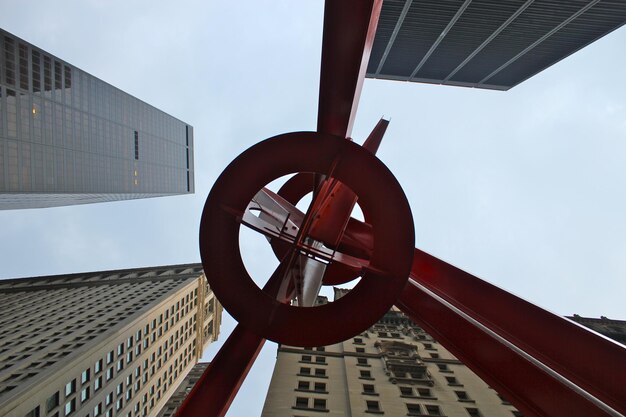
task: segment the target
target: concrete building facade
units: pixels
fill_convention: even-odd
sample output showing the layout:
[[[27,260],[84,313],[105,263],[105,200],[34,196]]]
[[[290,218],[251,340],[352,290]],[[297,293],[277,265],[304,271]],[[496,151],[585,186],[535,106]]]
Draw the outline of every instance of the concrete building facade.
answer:
[[[429,335],[394,307],[372,327],[358,336],[337,344],[323,347],[311,347],[301,348],[279,345],[277,360],[262,413],[262,417],[367,416],[377,415],[396,416],[498,417],[521,417],[521,413]]]
[[[200,358],[205,347],[219,336],[222,308],[210,290],[200,264],[182,265],[6,280],[0,282],[0,415],[6,417],[141,417],[154,417]]]
[[[174,416],[179,407],[180,407],[188,395],[209,365],[209,362],[200,362],[193,367],[161,410],[157,417],[170,417]]]
[[[0,209],[35,208],[194,193],[193,128],[187,124],[7,32],[0,29]]]

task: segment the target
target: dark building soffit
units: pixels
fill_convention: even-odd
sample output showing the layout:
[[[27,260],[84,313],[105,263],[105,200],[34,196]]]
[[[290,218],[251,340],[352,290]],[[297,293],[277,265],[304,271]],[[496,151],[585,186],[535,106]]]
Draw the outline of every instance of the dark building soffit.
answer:
[[[409,0],[385,0],[373,49],[366,76],[372,78],[451,85],[501,90],[507,90],[533,76],[626,23],[626,4],[609,0],[593,0],[588,2],[564,0],[525,0],[504,2],[493,0],[459,0],[447,3],[447,7],[435,1]],[[474,17],[482,11],[507,16],[498,27],[488,31],[465,13],[469,8]],[[516,45],[504,45],[510,50],[503,52],[500,36],[508,30],[516,35]],[[580,7],[557,22],[551,12],[567,6],[571,9],[576,3]],[[564,46],[564,41],[544,42],[565,28],[571,32],[566,34],[569,47]],[[425,76],[420,72],[424,66],[431,65],[435,69],[442,60],[450,69],[439,68],[442,72],[436,76],[429,70]],[[482,67],[484,73],[476,79],[476,74],[462,73],[469,66]],[[589,22],[584,22],[577,28],[569,25],[580,17],[591,16]],[[451,32],[455,32],[452,41],[440,48]],[[529,25],[519,18],[524,12],[533,25]],[[454,26],[464,17],[469,18],[459,26]],[[450,9],[453,2],[457,8],[452,15]],[[425,43],[428,47],[425,53],[419,49]],[[431,32],[439,26],[438,37]],[[395,45],[400,34],[401,45]],[[476,39],[482,39],[481,43],[474,45]],[[484,14],[484,22],[490,17]],[[514,67],[510,74],[504,73]],[[407,17],[413,21],[407,24]],[[416,57],[410,56],[414,50]],[[507,9],[502,3],[508,3]],[[517,8],[511,8],[516,2]]]

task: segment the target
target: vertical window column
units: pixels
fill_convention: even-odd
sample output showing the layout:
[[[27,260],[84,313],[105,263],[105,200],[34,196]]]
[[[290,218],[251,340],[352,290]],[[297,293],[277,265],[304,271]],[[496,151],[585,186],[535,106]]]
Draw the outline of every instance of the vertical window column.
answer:
[[[186,128],[186,176],[187,192],[191,191],[190,190],[190,173],[189,168],[190,170],[189,153],[189,132],[190,126],[187,125]]]
[[[139,138],[138,131],[135,130],[134,133],[134,156],[135,160],[138,160],[139,158]]]

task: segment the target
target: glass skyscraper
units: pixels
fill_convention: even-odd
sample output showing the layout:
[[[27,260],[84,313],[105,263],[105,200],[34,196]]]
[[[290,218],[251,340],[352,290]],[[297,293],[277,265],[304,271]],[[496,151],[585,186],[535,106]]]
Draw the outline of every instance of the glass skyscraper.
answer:
[[[0,29],[0,209],[34,208],[194,193],[193,142],[193,127],[32,45]]]

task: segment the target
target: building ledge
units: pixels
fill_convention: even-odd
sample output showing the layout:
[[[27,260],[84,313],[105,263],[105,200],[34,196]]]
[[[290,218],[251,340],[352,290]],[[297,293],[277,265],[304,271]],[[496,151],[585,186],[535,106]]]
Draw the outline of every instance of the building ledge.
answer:
[[[294,391],[301,392],[311,393],[320,394],[329,394],[329,392],[325,390],[324,391],[318,390],[311,390],[295,388]]]
[[[313,408],[305,407],[292,406],[291,408],[297,410],[307,411],[318,412],[322,412],[327,413],[331,411],[328,409]]]

